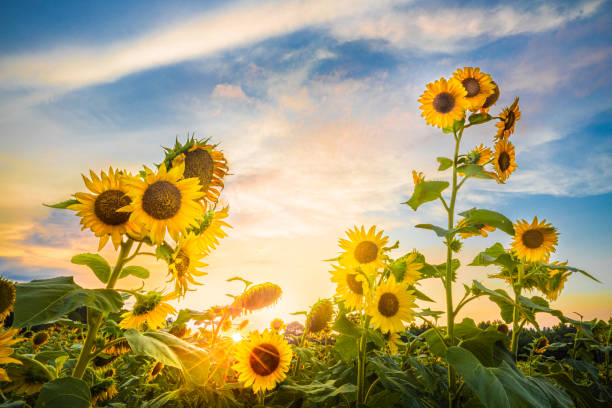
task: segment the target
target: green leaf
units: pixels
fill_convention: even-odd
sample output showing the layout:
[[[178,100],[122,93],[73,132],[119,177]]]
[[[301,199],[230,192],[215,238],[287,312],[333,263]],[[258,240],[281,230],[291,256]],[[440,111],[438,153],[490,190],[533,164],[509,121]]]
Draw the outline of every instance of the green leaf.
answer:
[[[64,377],[45,383],[41,390],[35,405],[36,408],[89,408],[91,405],[91,396],[89,386],[82,380],[72,377]]]
[[[493,119],[494,118],[487,113],[476,113],[469,116],[468,121],[472,124],[478,124],[485,123]]]
[[[332,327],[332,329],[342,334],[353,337],[359,337],[362,333],[362,329],[354,323],[349,320],[344,314],[339,314],[337,318]]]
[[[437,161],[441,164],[440,165],[438,169],[439,171],[443,171],[451,167],[453,163],[454,162],[450,159],[445,157],[437,157]]]
[[[466,224],[482,224],[491,226],[499,229],[512,236],[515,235],[514,228],[511,221],[508,218],[501,214],[493,211],[482,209],[476,209],[474,208],[459,214],[460,215],[466,218]]]
[[[101,256],[97,254],[88,253],[84,253],[72,257],[71,262],[75,264],[88,266],[91,269],[101,282],[108,283],[111,271],[111,268],[107,261]]]
[[[174,251],[170,246],[165,243],[163,243],[157,247],[155,252],[156,258],[157,259],[161,259],[170,260],[172,257]]]
[[[492,175],[484,170],[483,166],[476,164],[465,164],[457,168],[457,172],[468,177],[484,179],[493,179]]]
[[[120,274],[119,278],[121,279],[126,277],[130,275],[132,275],[142,279],[147,279],[150,275],[148,270],[143,267],[139,266],[128,266],[124,268],[123,268]]]
[[[442,191],[446,189],[449,185],[449,183],[444,181],[423,181],[416,185],[412,197],[407,201],[402,204],[408,204],[412,209],[416,211],[419,206],[424,203],[432,201],[438,199],[441,195]]]
[[[454,120],[453,125],[453,126],[444,128],[441,130],[445,133],[451,133],[458,132],[463,126],[465,122],[465,118],[461,119],[463,120]]]
[[[437,235],[441,237],[445,237],[451,233],[454,232],[431,224],[418,224],[414,226],[416,227],[414,228],[428,229],[434,231]]]
[[[446,334],[439,329],[437,333],[435,328],[431,328],[420,335],[425,339],[425,340],[429,347],[430,352],[435,355],[441,357],[445,355],[447,347],[443,339],[439,336],[441,335],[443,336]],[[438,332],[441,333],[438,336]]]
[[[413,285],[410,285],[409,288],[417,299],[429,302],[434,302],[434,300],[429,297],[419,290]]]
[[[135,354],[148,356],[167,365],[181,369],[186,378],[194,383],[200,383],[206,380],[209,372],[210,364],[208,353],[197,347],[168,333],[162,332],[149,332],[141,333],[137,330],[132,328],[125,331],[125,336]]]
[[[79,200],[74,199],[71,199],[55,204],[43,204],[44,206],[52,208],[61,209],[66,209],[71,205],[76,204],[80,204]]]
[[[55,321],[65,314],[79,307],[84,306],[103,312],[117,312],[123,307],[123,301],[119,293],[110,289],[84,289],[74,283],[73,277],[56,277],[56,278],[37,280],[16,285],[16,296],[14,321],[13,325],[18,328],[48,323]]]
[[[331,379],[323,383],[316,380],[308,384],[299,384],[287,381],[281,385],[281,389],[289,390],[299,392],[305,395],[306,399],[314,403],[319,404],[324,402],[330,398],[345,394],[352,394],[357,392],[357,387],[351,383],[347,383],[340,385],[336,385],[337,379]]]
[[[348,362],[352,361],[357,358],[358,352],[358,342],[354,337],[342,334],[336,338],[336,342],[334,347],[336,351],[340,356],[343,361]]]

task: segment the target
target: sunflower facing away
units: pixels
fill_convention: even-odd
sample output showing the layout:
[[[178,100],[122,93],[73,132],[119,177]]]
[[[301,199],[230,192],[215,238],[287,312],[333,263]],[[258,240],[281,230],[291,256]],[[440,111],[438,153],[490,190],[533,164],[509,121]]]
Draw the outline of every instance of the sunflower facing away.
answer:
[[[40,391],[44,384],[54,379],[50,371],[44,368],[44,365],[32,359],[22,356],[16,356],[20,365],[16,366],[9,366],[6,370],[11,382],[7,387],[1,390],[4,394],[12,391],[20,395],[31,395]]]
[[[486,98],[485,102],[481,108],[480,111],[484,113],[487,113],[492,106],[495,105],[500,95],[500,91],[498,86],[493,80],[492,82],[493,87],[494,85],[493,93]]]
[[[566,269],[559,269],[547,268],[550,277],[546,282],[546,284],[542,291],[548,299],[552,301],[556,300],[563,289],[568,277],[573,273]],[[556,261],[550,263],[553,265],[562,267],[567,265],[567,262],[560,263]]]
[[[224,186],[222,179],[228,171],[227,162],[222,152],[215,150],[216,145],[209,145],[204,142],[199,142],[194,140],[192,145],[185,151],[172,159],[172,168],[183,163],[185,167],[184,176],[186,178],[195,177],[199,179],[199,183],[205,193],[205,199],[211,203],[217,203],[220,192]]]
[[[227,233],[222,229],[223,227],[232,228],[224,219],[228,217],[229,206],[225,206],[222,210],[217,211],[209,210],[206,214],[198,230],[198,242],[200,247],[203,252],[208,252],[216,248],[219,243],[219,239],[227,237]]]
[[[105,378],[105,379],[91,387],[90,390],[92,401],[91,401],[94,406],[99,402],[110,400],[118,394],[118,390],[116,388],[114,379],[110,378]]]
[[[178,233],[185,233],[188,226],[197,227],[205,209],[197,200],[203,197],[204,193],[200,191],[200,186],[197,178],[182,179],[185,165],[180,165],[168,171],[163,163],[159,167],[157,174],[145,167],[146,175],[144,180],[136,177],[125,177],[126,183],[131,187],[128,194],[132,201],[130,205],[123,207],[120,211],[131,211],[130,221],[142,223],[149,232],[153,244],[159,244],[163,242],[167,230],[174,241],[178,242]]]
[[[362,307],[364,300],[364,296],[368,291],[369,285],[366,277],[361,272],[342,266],[332,265],[333,268],[331,280],[337,284],[336,291],[336,295],[344,302],[346,307],[351,310],[356,310]]]
[[[414,308],[416,307],[415,298],[412,291],[407,290],[407,283],[396,283],[395,279],[392,275],[388,280],[377,287],[373,300],[368,306],[367,311],[368,315],[373,316],[371,321],[375,328],[380,328],[382,333],[404,331],[404,326],[403,322],[413,321]]]
[[[440,80],[427,84],[427,90],[423,93],[418,101],[421,105],[422,115],[428,124],[442,128],[447,128],[452,126],[455,120],[462,120],[469,105],[469,103],[466,98],[467,93],[462,84],[454,78],[448,80],[441,78]]]
[[[461,83],[466,92],[466,99],[468,103],[468,109],[475,111],[479,110],[485,103],[487,97],[494,93],[494,86],[490,75],[485,73],[480,72],[480,68],[465,67],[462,69],[458,69],[452,76]]]
[[[257,310],[267,307],[275,303],[279,299],[282,294],[281,288],[278,285],[268,282],[256,285],[250,287],[234,300],[232,307],[234,309],[242,310],[251,312]]]
[[[188,290],[189,283],[196,285],[201,285],[194,278],[194,276],[202,276],[208,273],[196,269],[208,265],[200,261],[206,254],[201,251],[199,246],[198,237],[190,233],[186,236],[181,236],[178,246],[172,256],[172,260],[169,266],[168,272],[171,276],[169,282],[174,280],[175,286],[175,293],[179,296],[183,297]]]
[[[160,375],[165,365],[161,362],[155,362],[157,363],[153,365],[150,370],[147,378],[147,382],[149,382],[153,381],[156,377]]]
[[[313,305],[307,316],[306,321],[305,329],[307,333],[317,333],[323,330],[327,327],[329,323],[332,319],[334,311],[332,303],[329,299],[322,299]]]
[[[235,353],[236,363],[233,368],[237,371],[239,377],[239,381],[244,382],[245,387],[252,386],[254,392],[264,391],[274,389],[277,383],[283,381],[285,378],[291,362],[292,354],[291,348],[281,335],[277,333],[271,332],[266,329],[263,333],[254,331],[249,335],[249,339],[241,342],[237,347]]]
[[[499,128],[495,137],[498,141],[506,138],[514,132],[515,125],[517,121],[521,118],[521,113],[519,109],[518,104],[519,99],[517,96],[514,101],[510,107],[504,109],[500,115],[500,122],[495,125]]]
[[[122,172],[109,168],[108,174],[102,171],[100,177],[90,170],[90,179],[82,175],[86,187],[93,193],[75,193],[74,196],[79,203],[70,205],[69,209],[77,211],[76,215],[81,217],[82,230],[89,228],[96,236],[100,238],[98,251],[102,249],[110,238],[116,250],[122,241],[123,234],[128,234],[137,238],[142,232],[139,224],[130,218],[130,213],[116,211],[130,204],[132,200],[128,195],[129,189]]]
[[[149,329],[156,330],[164,325],[168,314],[177,313],[172,306],[164,302],[175,298],[176,294],[164,295],[160,292],[152,291],[145,295],[137,294],[136,301],[132,310],[121,315],[122,320],[119,324],[120,327],[125,329],[130,328],[135,328],[139,329],[145,322]]]
[[[515,150],[513,144],[506,140],[500,140],[495,145],[495,156],[493,161],[495,170],[500,182],[505,182],[511,174],[518,166],[515,160]]]
[[[372,226],[366,234],[363,224],[359,230],[355,225],[354,230],[349,229],[346,233],[349,239],[339,239],[339,245],[345,252],[340,256],[339,261],[342,265],[350,268],[357,267],[361,267],[364,272],[373,272],[378,268],[384,266],[383,256],[383,248],[387,243],[389,237],[383,236],[383,231],[376,232],[376,227]]]
[[[514,240],[511,245],[513,251],[518,258],[523,258],[528,262],[547,262],[551,252],[555,252],[555,246],[558,242],[558,233],[554,227],[550,224],[546,223],[546,220],[539,221],[535,216],[531,224],[524,220],[519,220],[514,224],[515,232]]]
[[[489,232],[493,232],[496,228],[488,225],[482,224],[475,225],[471,224],[474,228],[478,229],[478,232],[471,232],[469,231],[459,232],[459,236],[463,239],[466,239],[473,236],[478,236],[487,237]],[[455,226],[456,229],[466,227],[467,223],[465,218],[459,220]]]
[[[412,173],[414,184],[415,186],[419,184],[425,180],[424,176],[422,172],[417,172],[414,170],[413,169]]]
[[[493,156],[493,153],[490,148],[486,147],[482,144],[476,147],[467,155],[467,159],[466,164],[476,164],[482,166],[486,164],[490,161]]]
[[[0,325],[13,310],[13,306],[16,299],[16,288],[10,281],[0,277]]]
[[[9,329],[0,333],[0,364],[6,364],[10,363],[21,364],[20,361],[10,357],[13,353],[12,345],[21,341],[25,340],[25,338],[15,338],[15,336],[19,330],[17,329]],[[9,377],[4,369],[0,367],[0,381],[10,381]]]
[[[421,277],[421,273],[420,271],[423,267],[425,265],[417,260],[418,254],[415,250],[408,255],[400,259],[401,264],[403,271],[403,275],[402,282],[410,285],[416,283]]]

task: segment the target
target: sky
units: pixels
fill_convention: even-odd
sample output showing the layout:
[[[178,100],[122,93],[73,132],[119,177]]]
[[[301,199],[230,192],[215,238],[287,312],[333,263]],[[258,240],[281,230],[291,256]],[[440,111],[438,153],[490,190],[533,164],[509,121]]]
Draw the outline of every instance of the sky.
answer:
[[[412,169],[422,171],[428,180],[446,180],[450,174],[437,171],[436,157],[452,155],[452,138],[423,122],[417,100],[429,82],[451,75],[458,67],[479,67],[497,82],[502,94],[492,113],[498,113],[518,95],[522,116],[512,137],[518,168],[503,186],[486,180],[469,180],[457,201],[458,211],[476,207],[499,211],[512,220],[544,218],[560,231],[559,244],[551,260],[567,261],[599,278],[600,284],[580,275],[571,276],[562,296],[551,305],[572,317],[608,318],[612,309],[612,210],[612,4],[603,0],[565,1],[325,1],[157,1],[91,2],[0,1],[0,185],[0,276],[20,281],[72,274],[86,288],[100,285],[85,268],[69,263],[73,255],[98,249],[91,231],[80,231],[79,220],[72,211],[53,210],[41,205],[66,200],[75,192],[86,191],[80,174],[114,167],[133,171],[162,161],[162,148],[193,133],[219,143],[230,165],[221,202],[230,206],[229,235],[206,260],[204,285],[189,293],[176,307],[202,309],[230,301],[226,294],[238,294],[243,286],[225,280],[238,275],[254,282],[276,282],[284,291],[278,304],[250,316],[253,327],[264,327],[272,318],[301,319],[290,315],[334,294],[328,261],[340,252],[337,242],[352,225],[375,225],[400,246],[394,257],[418,248],[431,263],[442,263],[446,252],[433,232],[414,228],[419,223],[445,224],[444,210],[435,203],[424,204],[417,212],[402,204],[413,194]],[[458,258],[466,266],[479,251],[498,241],[508,247],[512,238],[497,230],[486,237],[467,240]],[[477,279],[493,289],[504,284],[486,277],[493,269],[461,266],[454,298],[462,297],[462,284]],[[483,320],[499,319],[498,307],[484,298],[466,306],[460,316]],[[481,143],[491,146],[496,127],[492,122],[464,134],[463,153]],[[143,258],[137,262],[153,271],[145,288],[162,290],[166,285],[166,265]],[[420,302],[420,306],[445,311],[442,284],[428,279],[419,288],[440,303]],[[122,285],[133,289],[143,282],[129,277]],[[116,255],[109,244],[101,253],[113,261]],[[541,324],[554,325],[557,319],[541,316]]]

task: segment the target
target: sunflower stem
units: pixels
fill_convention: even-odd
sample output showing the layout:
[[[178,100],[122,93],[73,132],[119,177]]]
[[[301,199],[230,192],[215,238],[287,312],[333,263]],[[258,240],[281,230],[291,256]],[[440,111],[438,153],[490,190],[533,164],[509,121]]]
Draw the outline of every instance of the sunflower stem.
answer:
[[[514,354],[515,361],[518,360],[518,342],[521,329],[519,325],[519,298],[521,294],[522,285],[522,281],[524,273],[524,264],[522,263],[518,265],[518,278],[517,282],[513,286],[514,294],[515,294],[513,314],[513,326],[511,342],[511,349],[513,356]]]
[[[357,407],[365,403],[365,374],[366,358],[367,336],[367,329],[370,320],[369,316],[365,315],[362,309],[362,334],[359,342],[359,346],[357,374],[357,383],[358,391],[356,405]]]
[[[87,323],[88,327],[87,334],[84,344],[72,374],[73,377],[81,379],[89,362],[93,357],[92,349],[99,329],[103,319],[104,313],[87,308]],[[115,266],[112,271],[106,289],[113,289],[117,281],[121,271],[125,263],[134,241],[129,237],[127,241],[122,243],[120,251]]]

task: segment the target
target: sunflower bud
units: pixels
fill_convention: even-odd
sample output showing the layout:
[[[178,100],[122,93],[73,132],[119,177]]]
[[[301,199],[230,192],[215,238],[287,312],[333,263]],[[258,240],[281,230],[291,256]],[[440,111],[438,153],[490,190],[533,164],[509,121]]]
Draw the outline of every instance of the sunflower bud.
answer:
[[[105,401],[111,399],[119,393],[116,388],[114,379],[110,378],[105,378],[104,380],[96,384],[90,388],[91,398],[92,398],[91,402],[94,407],[98,402]]]
[[[234,306],[238,306],[247,311],[252,311],[264,308],[273,304],[280,298],[282,291],[278,285],[268,282],[253,286],[247,290],[234,301]]]
[[[331,301],[327,299],[323,299],[314,304],[309,313],[307,317],[306,324],[306,331],[309,333],[317,333],[321,331],[328,325],[332,318],[334,310]]]

